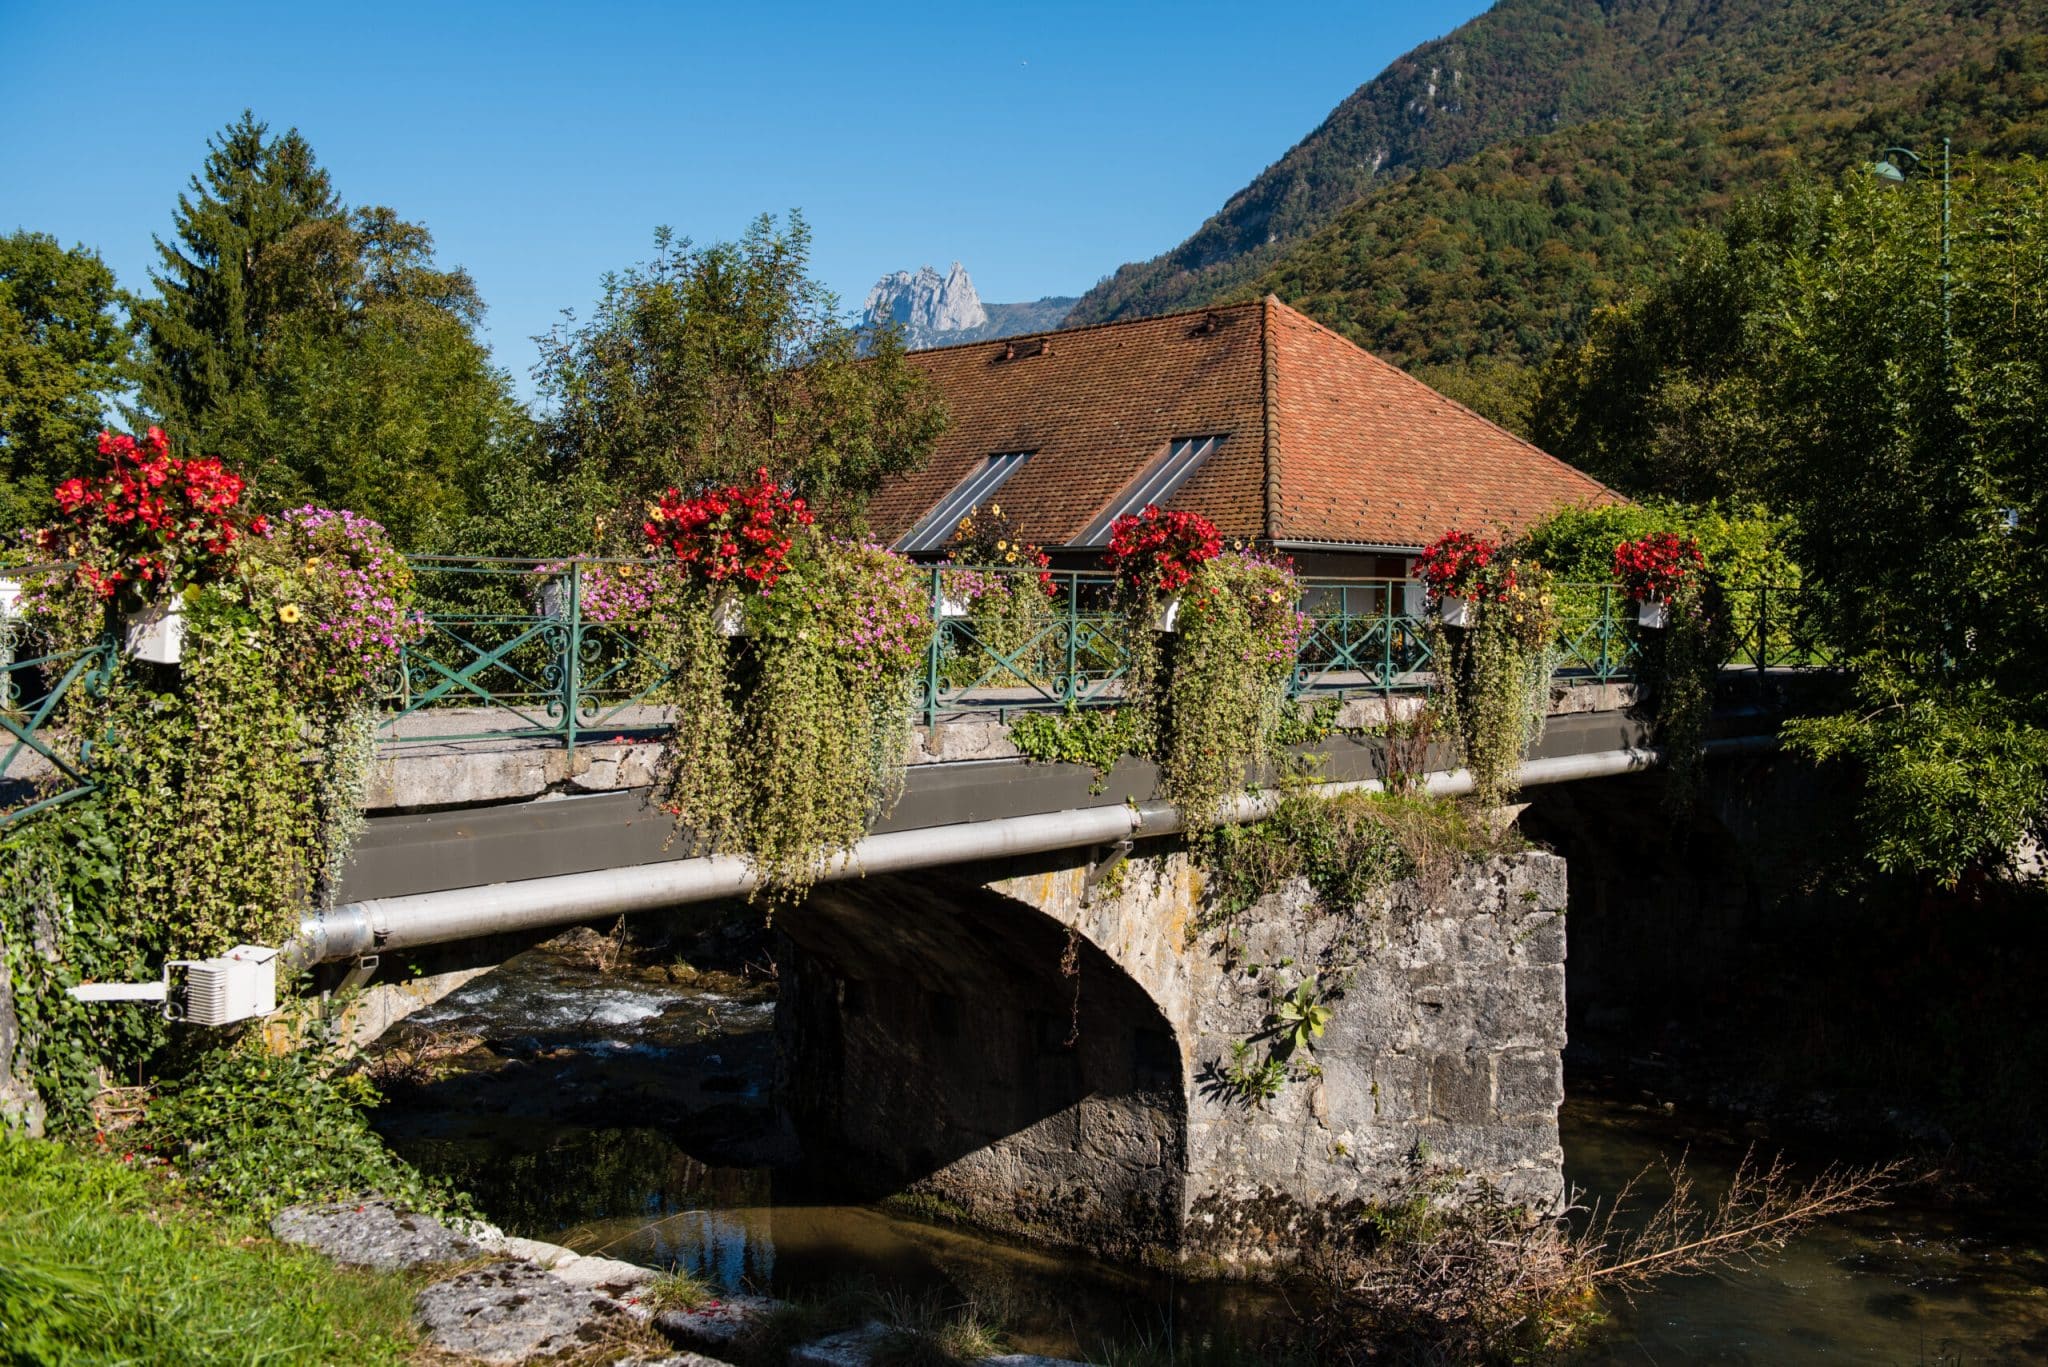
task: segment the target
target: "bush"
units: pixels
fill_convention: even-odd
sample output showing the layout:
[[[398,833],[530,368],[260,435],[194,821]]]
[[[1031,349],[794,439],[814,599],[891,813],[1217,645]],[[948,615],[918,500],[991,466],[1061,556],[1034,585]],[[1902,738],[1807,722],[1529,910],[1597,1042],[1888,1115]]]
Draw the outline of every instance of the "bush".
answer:
[[[374,1088],[363,1076],[333,1076],[334,1057],[324,1049],[304,1048],[274,1056],[256,1038],[204,1056],[190,1073],[165,1087],[138,1131],[138,1139],[179,1168],[193,1189],[231,1211],[266,1217],[282,1206],[309,1201],[349,1199],[372,1191],[415,1209],[437,1212],[466,1206],[466,1199],[437,1188],[390,1152],[365,1121],[364,1111],[379,1101]]]

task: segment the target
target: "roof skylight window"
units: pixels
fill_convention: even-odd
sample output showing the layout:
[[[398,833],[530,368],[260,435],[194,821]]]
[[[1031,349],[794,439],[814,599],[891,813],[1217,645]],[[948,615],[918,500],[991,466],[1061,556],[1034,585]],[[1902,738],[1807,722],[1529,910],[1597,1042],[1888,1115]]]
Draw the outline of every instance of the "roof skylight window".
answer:
[[[960,520],[978,504],[992,495],[1030,458],[1031,452],[1014,452],[992,455],[957,485],[930,512],[896,543],[894,549],[900,553],[916,554],[939,550],[950,540]]]
[[[1167,451],[1149,467],[1095,519],[1077,540],[1076,545],[1096,545],[1107,542],[1111,524],[1121,515],[1139,513],[1146,505],[1161,505],[1185,484],[1220,445],[1226,434],[1177,438],[1169,443]]]

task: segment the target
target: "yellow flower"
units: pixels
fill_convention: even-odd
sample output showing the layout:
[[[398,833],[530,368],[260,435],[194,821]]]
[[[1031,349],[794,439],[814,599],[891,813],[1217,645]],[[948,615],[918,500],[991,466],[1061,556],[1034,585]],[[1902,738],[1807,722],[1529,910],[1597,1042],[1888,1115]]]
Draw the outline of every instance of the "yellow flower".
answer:
[[[320,569],[320,561],[316,558],[308,558],[304,563],[304,569],[312,571]]]
[[[990,512],[992,516],[1001,516],[1001,510],[999,504],[992,503],[990,507]]]
[[[1016,563],[1018,558],[1015,552],[1010,552],[1005,557],[1006,563]]]
[[[281,621],[287,624],[297,623],[301,617],[301,609],[295,604],[287,603],[278,607],[278,616]]]
[[[999,539],[995,546],[999,550],[1005,550],[1009,549],[1007,541]]]

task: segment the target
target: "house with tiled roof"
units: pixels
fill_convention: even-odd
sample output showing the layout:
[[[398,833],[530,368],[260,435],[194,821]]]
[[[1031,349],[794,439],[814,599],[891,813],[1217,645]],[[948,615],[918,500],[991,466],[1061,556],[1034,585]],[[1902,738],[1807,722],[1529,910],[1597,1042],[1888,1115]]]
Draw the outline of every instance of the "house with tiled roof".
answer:
[[[870,509],[876,532],[902,552],[936,556],[970,507],[998,501],[1020,532],[1066,563],[1087,563],[1107,543],[1112,519],[1150,504],[1202,513],[1228,538],[1257,542],[1290,553],[1304,570],[1318,574],[1404,575],[1413,553],[1451,526],[1513,534],[1565,505],[1616,501],[1606,486],[1465,408],[1268,295],[1262,301],[910,353],[944,398],[952,422],[923,469],[887,480]]]

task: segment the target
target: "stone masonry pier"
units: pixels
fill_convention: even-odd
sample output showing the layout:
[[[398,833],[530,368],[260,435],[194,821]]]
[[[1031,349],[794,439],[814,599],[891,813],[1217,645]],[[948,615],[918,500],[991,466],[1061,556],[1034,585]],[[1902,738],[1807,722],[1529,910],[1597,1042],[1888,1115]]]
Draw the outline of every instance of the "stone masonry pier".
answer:
[[[1557,1124],[1564,1038],[1565,861],[1538,851],[1474,860],[1438,889],[1406,883],[1348,916],[1325,914],[1299,882],[1271,895],[1244,919],[1242,955],[1231,961],[1189,922],[1201,899],[1200,870],[1181,852],[1130,858],[1113,879],[1088,864],[1052,859],[829,886],[776,922],[787,938],[779,1013],[785,1086],[806,1151],[821,1178],[864,1195],[917,1192],[974,1221],[1043,1241],[1234,1269],[1290,1260],[1323,1224],[1352,1217],[1421,1164],[1495,1186],[1511,1199],[1553,1209],[1564,1189]],[[1328,1000],[1332,1020],[1276,1098],[1252,1107],[1222,1083],[1234,1043],[1266,1037],[1273,998],[1339,957],[1356,963]]]

